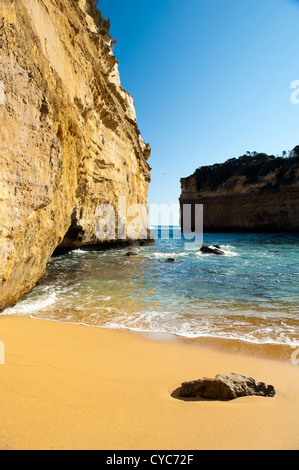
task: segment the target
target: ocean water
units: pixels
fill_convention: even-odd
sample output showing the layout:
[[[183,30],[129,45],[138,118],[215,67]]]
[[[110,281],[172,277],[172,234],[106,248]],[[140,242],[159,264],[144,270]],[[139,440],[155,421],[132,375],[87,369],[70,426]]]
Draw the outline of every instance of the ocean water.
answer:
[[[299,346],[299,234],[204,234],[204,245],[219,245],[226,255],[203,254],[198,250],[192,250],[179,236],[179,228],[174,228],[175,239],[160,239],[158,229],[152,230],[156,238],[155,245],[132,249],[139,254],[134,257],[126,257],[128,248],[100,252],[76,251],[50,260],[44,277],[36,287],[13,307],[3,311],[4,315],[21,315],[108,328],[130,329],[135,331],[168,333],[190,338],[212,337],[235,339],[253,343]],[[171,257],[178,261],[172,264],[165,261]]]

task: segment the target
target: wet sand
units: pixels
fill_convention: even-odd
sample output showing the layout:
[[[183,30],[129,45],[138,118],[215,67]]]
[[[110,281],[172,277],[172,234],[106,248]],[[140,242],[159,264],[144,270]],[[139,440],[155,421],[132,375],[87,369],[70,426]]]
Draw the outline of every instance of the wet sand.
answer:
[[[145,450],[299,449],[299,365],[293,365],[285,349],[282,358],[277,354],[269,354],[270,348],[261,353],[253,348],[219,346],[211,340],[203,343],[178,341],[174,336],[171,341],[147,335],[138,335],[128,331],[102,329],[27,318],[2,316],[0,320],[0,338],[5,344],[5,364],[0,366],[0,449],[68,449]],[[232,372],[243,374],[275,386],[277,393],[276,398],[247,397],[228,402],[200,401],[185,401],[173,398],[172,393],[182,382]]]

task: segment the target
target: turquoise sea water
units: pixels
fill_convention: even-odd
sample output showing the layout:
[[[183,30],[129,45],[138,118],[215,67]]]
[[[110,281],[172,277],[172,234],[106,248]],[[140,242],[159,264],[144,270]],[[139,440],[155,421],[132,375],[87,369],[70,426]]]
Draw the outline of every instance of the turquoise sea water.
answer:
[[[90,252],[79,250],[50,260],[44,277],[36,287],[19,301],[16,306],[2,313],[12,315],[22,315],[110,328],[126,328],[138,331],[150,331],[170,333],[191,338],[204,337],[230,338],[256,343],[299,345],[299,234],[204,234],[204,245],[220,245],[226,255],[203,254],[197,250],[189,250],[183,239],[159,239],[155,228],[156,245],[133,249],[139,256],[125,257],[128,248],[101,252]],[[177,259],[175,263],[166,263],[169,257]],[[179,229],[175,229],[175,238],[179,233]]]

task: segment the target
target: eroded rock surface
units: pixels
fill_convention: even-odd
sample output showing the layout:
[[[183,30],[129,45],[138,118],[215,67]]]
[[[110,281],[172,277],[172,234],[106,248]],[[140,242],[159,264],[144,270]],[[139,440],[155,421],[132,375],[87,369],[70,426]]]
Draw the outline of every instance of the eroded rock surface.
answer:
[[[146,208],[150,171],[147,161],[150,155],[150,147],[141,139],[136,120],[133,98],[121,87],[117,61],[112,51],[111,38],[100,35],[92,17],[87,14],[88,0],[0,0],[0,181],[0,310],[12,304],[23,294],[29,291],[43,275],[47,263],[55,249],[66,249],[101,245],[95,230],[98,220],[97,207],[102,204],[110,204],[115,210],[115,229],[117,234],[119,197],[125,197],[127,206],[139,203],[146,207],[140,219],[144,234],[148,233]],[[121,242],[130,242],[130,236],[126,235]],[[114,243],[111,236],[105,243]]]

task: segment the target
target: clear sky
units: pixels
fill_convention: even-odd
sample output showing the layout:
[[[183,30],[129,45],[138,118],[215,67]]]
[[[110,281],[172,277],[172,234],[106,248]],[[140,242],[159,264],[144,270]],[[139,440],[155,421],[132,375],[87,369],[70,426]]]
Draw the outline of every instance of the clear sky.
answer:
[[[134,98],[139,128],[145,141],[151,143],[152,155],[149,161],[152,168],[152,179],[148,200],[149,204],[177,204],[180,193],[180,178],[191,175],[200,166],[223,162],[229,158],[237,157],[248,151],[264,152],[276,155],[299,144],[299,106],[291,103],[291,83],[299,78],[299,1],[295,0],[99,0],[98,4],[104,16],[111,18],[111,35],[119,41],[114,52],[118,60],[122,85]]]

